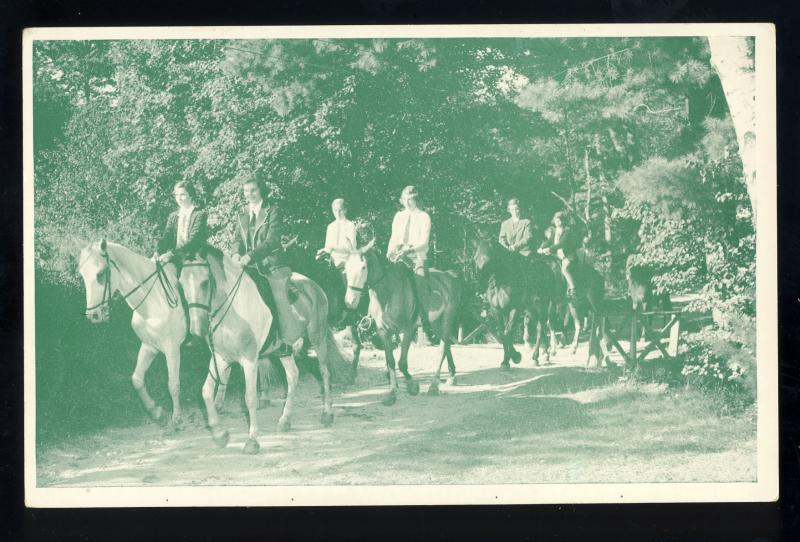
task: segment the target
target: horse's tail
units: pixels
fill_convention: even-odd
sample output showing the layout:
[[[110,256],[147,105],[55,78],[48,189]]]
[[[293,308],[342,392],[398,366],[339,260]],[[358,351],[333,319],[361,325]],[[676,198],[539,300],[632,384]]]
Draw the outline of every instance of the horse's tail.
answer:
[[[458,342],[458,333],[460,326],[468,320],[470,315],[468,305],[466,302],[467,286],[462,274],[456,271],[449,271],[453,279],[453,290],[451,294],[450,302],[454,304],[453,313],[453,318],[449,332],[451,336],[451,340],[454,344]]]
[[[352,377],[351,370],[351,364],[345,357],[334,337],[333,333],[330,327],[326,326],[322,339],[324,343],[324,349],[326,353],[326,361],[331,374],[332,383],[349,383]]]

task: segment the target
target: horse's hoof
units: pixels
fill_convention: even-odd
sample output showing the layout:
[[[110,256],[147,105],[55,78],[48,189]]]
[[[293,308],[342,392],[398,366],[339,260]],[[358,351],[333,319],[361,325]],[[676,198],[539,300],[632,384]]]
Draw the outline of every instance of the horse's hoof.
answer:
[[[522,358],[522,354],[518,351],[514,351],[511,355],[511,361],[516,364],[520,363]]]
[[[329,427],[333,425],[334,421],[334,414],[331,412],[323,412],[321,416],[321,422],[324,427]]]
[[[260,445],[258,441],[253,438],[249,438],[245,444],[243,449],[243,453],[249,455],[253,455],[257,454],[260,450]]]
[[[456,376],[452,376],[447,378],[446,383],[447,386],[455,386],[456,384]]]
[[[429,386],[427,393],[428,396],[437,396],[440,394],[439,387],[437,384],[433,383]]]
[[[397,400],[396,394],[394,392],[390,392],[382,401],[383,406],[391,406],[395,404]]]
[[[182,431],[185,429],[185,425],[182,419],[171,419],[166,426],[166,430],[170,433],[177,433]]]
[[[287,419],[283,419],[283,418],[278,421],[277,428],[278,432],[287,432],[289,431],[291,427],[291,422]]]
[[[225,448],[229,442],[230,436],[228,431],[224,431],[215,435],[212,431],[212,437],[216,445],[220,448]]]
[[[407,381],[406,385],[407,391],[411,396],[415,396],[419,394],[419,385],[417,381],[413,379],[411,379]]]
[[[500,369],[505,371],[510,370],[510,366],[508,362],[502,362],[500,366]]]
[[[152,417],[155,422],[162,426],[167,426],[168,419],[164,410],[161,406],[156,406],[151,412]]]

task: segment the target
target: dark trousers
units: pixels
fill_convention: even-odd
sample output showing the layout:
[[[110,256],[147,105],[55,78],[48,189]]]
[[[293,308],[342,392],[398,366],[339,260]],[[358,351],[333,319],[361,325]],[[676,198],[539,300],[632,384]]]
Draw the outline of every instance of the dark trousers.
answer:
[[[272,322],[266,343],[268,345],[273,341],[278,334],[280,328],[279,315],[276,302],[270,285],[267,279],[253,266],[249,266],[244,269],[248,275],[253,280],[262,299],[268,307],[272,315]]]

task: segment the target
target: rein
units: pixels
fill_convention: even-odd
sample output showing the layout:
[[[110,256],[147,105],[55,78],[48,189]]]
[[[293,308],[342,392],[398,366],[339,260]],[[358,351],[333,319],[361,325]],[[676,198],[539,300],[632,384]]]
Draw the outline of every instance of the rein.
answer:
[[[145,278],[136,286],[126,294],[121,294],[123,299],[127,301],[130,296],[146,286],[144,285],[156,276],[158,281],[153,280],[140,302],[131,310],[136,311],[146,301],[157,282],[161,285],[167,304],[171,308],[177,308],[179,301],[179,296],[175,288],[170,282],[160,262],[155,261],[155,270]],[[121,272],[120,268],[116,262],[110,258],[108,251],[106,251],[102,254],[106,261],[108,272],[107,278],[104,285],[103,297],[99,303],[86,309],[87,313],[104,305],[109,305],[112,296],[111,281],[111,271],[112,267]]]
[[[189,303],[187,299],[187,308],[198,308],[209,312],[209,332],[206,338],[212,357],[216,373],[216,377],[209,368],[208,374],[214,382],[216,386],[219,386],[222,378],[219,369],[215,347],[214,348],[213,336],[215,332],[221,324],[231,307],[241,284],[245,271],[243,267],[240,272],[232,288],[226,295],[221,304],[217,309],[212,311],[211,306],[216,290],[216,282],[210,264],[206,261],[185,263],[182,267],[204,267],[208,270],[211,283],[208,302],[206,304],[200,303]],[[213,319],[221,312],[223,312],[216,323],[212,324]]]
[[[356,292],[361,293],[366,290],[372,289],[386,277],[389,274],[385,272],[377,279],[370,284],[370,276],[368,271],[367,281],[363,287],[357,287],[352,285],[348,283],[347,288]]]
[[[245,271],[243,267],[229,292],[228,292],[220,305],[216,310],[212,310],[211,306],[216,289],[216,283],[212,272],[210,266],[207,262],[191,262],[183,265],[184,268],[189,267],[203,267],[208,268],[212,283],[212,286],[207,303],[187,303],[187,308],[199,308],[209,312],[209,316],[212,321],[221,313],[216,323],[210,326],[210,335],[212,335],[221,324],[231,307],[241,285]]]

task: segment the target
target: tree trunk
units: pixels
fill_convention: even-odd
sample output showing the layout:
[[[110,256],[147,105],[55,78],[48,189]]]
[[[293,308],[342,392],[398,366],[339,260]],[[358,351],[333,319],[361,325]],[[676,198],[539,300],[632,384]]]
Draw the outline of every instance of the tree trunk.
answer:
[[[589,150],[587,146],[584,150],[584,169],[586,180],[586,201],[584,210],[584,214],[587,225],[590,224],[590,206],[592,194],[592,184],[589,169],[589,156],[588,158]]]
[[[751,38],[734,36],[714,36],[708,38],[711,54],[711,62],[720,78],[736,133],[746,186],[754,213],[756,194],[755,184],[756,176],[756,160],[755,137],[756,131],[754,46]]]

